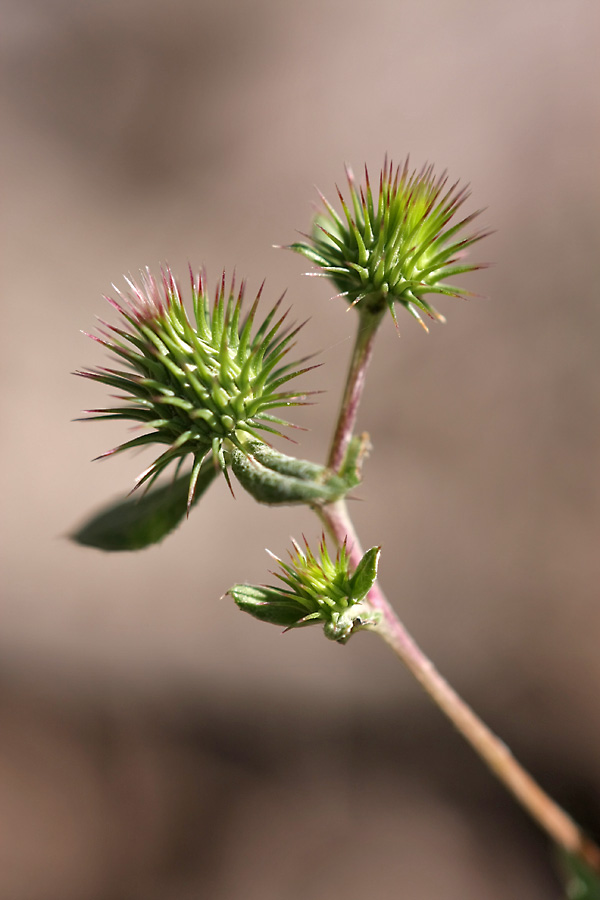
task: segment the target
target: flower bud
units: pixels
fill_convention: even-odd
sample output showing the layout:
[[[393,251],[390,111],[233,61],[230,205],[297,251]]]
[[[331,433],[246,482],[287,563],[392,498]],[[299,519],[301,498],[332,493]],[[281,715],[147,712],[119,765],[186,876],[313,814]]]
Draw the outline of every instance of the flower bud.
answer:
[[[293,541],[294,552],[290,554],[290,563],[285,563],[274,556],[281,569],[274,573],[284,586],[258,586],[243,584],[234,585],[228,592],[240,609],[249,613],[259,620],[285,627],[285,630],[322,623],[326,638],[344,644],[355,631],[375,627],[380,615],[369,602],[367,596],[376,579],[380,548],[375,546],[366,552],[353,573],[350,572],[350,561],[345,542],[333,560],[329,553],[323,536],[317,556],[313,554],[306,541],[304,549]]]

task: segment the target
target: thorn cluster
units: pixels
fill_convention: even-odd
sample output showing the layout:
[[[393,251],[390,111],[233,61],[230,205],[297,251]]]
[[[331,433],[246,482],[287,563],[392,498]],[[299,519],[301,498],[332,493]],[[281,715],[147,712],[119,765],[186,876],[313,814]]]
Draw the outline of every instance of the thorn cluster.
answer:
[[[446,172],[436,177],[432,164],[410,173],[408,157],[402,167],[395,168],[386,158],[379,180],[379,190],[374,198],[366,166],[364,185],[357,186],[351,170],[346,168],[350,202],[337,190],[343,214],[339,215],[324,196],[320,195],[326,211],[315,218],[312,235],[305,235],[309,241],[293,243],[289,248],[302,254],[318,267],[317,274],[331,278],[344,298],[361,311],[381,312],[387,305],[397,326],[395,303],[402,305],[427,329],[420,313],[442,322],[444,318],[426,299],[427,295],[436,294],[465,298],[468,292],[447,283],[445,279],[481,268],[463,261],[468,247],[490,232],[479,231],[462,238],[459,233],[482,211],[475,212],[451,225],[451,221],[469,195],[468,188],[455,183],[449,186]]]
[[[227,479],[227,452],[233,447],[245,453],[248,440],[261,440],[260,432],[280,434],[279,427],[290,424],[272,414],[277,408],[301,405],[306,395],[284,389],[289,381],[307,370],[284,360],[301,325],[290,330],[282,327],[288,312],[278,315],[283,296],[255,330],[254,326],[262,286],[245,320],[241,320],[244,283],[235,295],[233,279],[227,291],[224,272],[211,305],[206,287],[206,273],[190,274],[194,321],[188,317],[180,288],[169,268],[165,268],[158,280],[146,269],[138,283],[127,278],[128,290],[123,293],[117,290],[119,301],[106,297],[126,323],[122,328],[101,322],[100,336],[89,335],[125,363],[125,368],[96,368],[76,373],[116,389],[122,405],[88,411],[93,419],[133,420],[145,429],[144,433],[117,446],[101,456],[151,444],[166,445],[166,449],[138,477],[134,486],[150,485],[171,462],[177,463],[177,470],[188,456],[192,461],[187,507],[193,502],[196,483],[203,461],[212,454]]]

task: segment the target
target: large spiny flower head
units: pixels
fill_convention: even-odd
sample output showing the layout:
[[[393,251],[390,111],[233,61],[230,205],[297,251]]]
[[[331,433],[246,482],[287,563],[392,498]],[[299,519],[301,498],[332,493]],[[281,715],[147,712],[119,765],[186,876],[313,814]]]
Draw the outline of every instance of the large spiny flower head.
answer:
[[[479,213],[474,213],[456,222],[450,222],[469,195],[468,189],[456,183],[449,186],[446,173],[436,176],[432,165],[410,172],[408,158],[401,168],[385,161],[380,177],[378,194],[374,197],[366,166],[364,185],[357,187],[351,169],[346,169],[350,200],[348,204],[338,188],[342,215],[320,194],[326,212],[317,215],[309,242],[293,243],[290,248],[302,254],[318,267],[318,274],[330,277],[343,297],[362,312],[381,312],[387,305],[396,323],[396,303],[402,305],[427,329],[420,313],[442,322],[445,318],[428,302],[427,295],[436,294],[465,298],[469,293],[446,282],[448,278],[481,268],[464,262],[467,248],[488,233],[481,231],[462,237],[463,230]]]
[[[158,443],[167,447],[137,479],[135,485],[150,484],[173,461],[179,467],[188,456],[192,460],[188,504],[193,500],[197,478],[203,461],[212,453],[227,478],[227,454],[233,447],[246,454],[249,441],[261,440],[261,432],[279,433],[279,427],[289,424],[271,412],[277,408],[301,405],[305,395],[285,389],[288,382],[306,370],[284,360],[298,330],[281,328],[287,314],[278,315],[281,297],[256,330],[254,326],[262,286],[245,320],[241,319],[244,284],[235,295],[233,281],[228,291],[223,273],[212,304],[209,299],[204,271],[196,276],[190,271],[194,321],[189,319],[178,283],[167,267],[158,280],[146,269],[138,283],[127,278],[128,292],[117,291],[120,300],[106,298],[125,321],[124,328],[102,323],[101,336],[89,335],[126,363],[124,368],[87,370],[77,373],[117,389],[122,406],[87,411],[95,418],[134,420],[146,431],[102,455],[107,456],[123,450]]]

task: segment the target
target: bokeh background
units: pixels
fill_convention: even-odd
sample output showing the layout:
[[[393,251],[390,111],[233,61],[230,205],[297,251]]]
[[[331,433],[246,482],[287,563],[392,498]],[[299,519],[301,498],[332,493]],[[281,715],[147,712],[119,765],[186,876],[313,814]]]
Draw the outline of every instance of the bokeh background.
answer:
[[[399,341],[390,322],[381,335],[360,419],[375,445],[353,513],[365,544],[383,543],[382,581],[408,626],[453,683],[557,796],[591,829],[600,830],[599,608],[600,442],[598,249],[600,233],[599,4],[594,0],[411,0],[256,2],[217,0],[2,0],[2,454],[2,598],[0,614],[0,897],[4,900],[316,900],[377,898],[543,900],[562,896],[545,841],[484,770],[390,654],[367,634],[343,649],[327,643],[318,629],[283,635],[244,616],[222,594],[234,581],[265,581],[269,564],[264,547],[283,553],[290,535],[318,537],[317,524],[303,510],[262,508],[216,483],[179,533],[146,553],[110,556],[77,547],[65,537],[93,508],[128,489],[145,460],[133,457],[92,464],[89,460],[124,437],[119,426],[73,423],[82,408],[103,405],[102,387],[71,377],[71,370],[103,362],[102,352],[80,333],[109,311],[101,298],[123,274],[167,261],[183,275],[188,262],[245,276],[253,293],[266,275],[270,301],[287,288],[298,319],[310,318],[300,344],[325,364],[304,383],[327,391],[316,407],[298,413],[302,456],[324,458],[355,324],[321,279],[304,279],[302,259],[271,248],[309,227],[316,185],[332,196],[345,162],[378,170],[384,155],[434,163],[473,185],[472,208],[487,206],[482,221],[498,230],[475,253],[496,266],[470,277],[470,286],[490,299],[441,302],[449,323],[426,334],[406,315]]]

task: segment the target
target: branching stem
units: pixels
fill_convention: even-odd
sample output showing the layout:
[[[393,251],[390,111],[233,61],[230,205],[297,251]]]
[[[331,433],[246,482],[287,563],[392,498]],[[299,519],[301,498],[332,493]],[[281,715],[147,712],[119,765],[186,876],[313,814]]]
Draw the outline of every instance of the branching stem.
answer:
[[[399,619],[376,582],[369,595],[369,602],[382,613],[380,623],[372,629],[387,643],[446,716],[505,787],[558,846],[582,860],[600,875],[600,848],[588,838],[579,826],[540,786],[514,757],[509,749],[485,724],[447,682],[416,643]],[[352,434],[378,322],[362,316],[331,450],[329,465],[334,469],[339,467]],[[315,509],[326,529],[338,546],[347,540],[351,562],[355,567],[364,555],[344,499]]]

